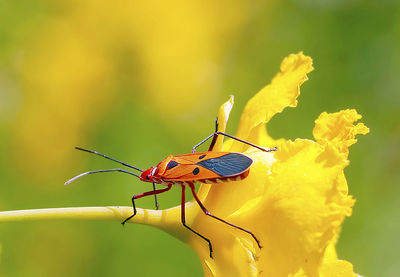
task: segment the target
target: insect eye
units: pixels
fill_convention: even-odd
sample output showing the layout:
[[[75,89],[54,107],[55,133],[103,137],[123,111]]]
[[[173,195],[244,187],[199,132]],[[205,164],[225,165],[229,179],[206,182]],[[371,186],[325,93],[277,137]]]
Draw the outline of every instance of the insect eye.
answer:
[[[146,178],[146,180],[150,180],[149,175],[147,175]]]

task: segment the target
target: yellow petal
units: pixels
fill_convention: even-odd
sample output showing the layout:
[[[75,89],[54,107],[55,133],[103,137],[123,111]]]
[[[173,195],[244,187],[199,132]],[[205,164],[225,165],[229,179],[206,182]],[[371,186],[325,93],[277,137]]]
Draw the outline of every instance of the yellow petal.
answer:
[[[340,177],[347,162],[343,156],[334,148],[328,145],[324,146],[309,140],[299,140],[289,141],[282,145],[279,151],[275,153],[276,162],[272,163],[271,173],[267,175],[267,181],[262,177],[264,172],[257,172],[261,169],[254,168],[252,174],[261,177],[259,182],[263,184],[265,189],[259,204],[248,212],[238,215],[232,216],[230,220],[253,231],[260,239],[264,248],[258,252],[257,268],[267,276],[288,276],[302,271],[308,276],[315,275],[323,259],[325,250],[330,242],[338,233],[344,217],[351,214],[351,208],[354,202],[351,196],[344,194],[340,188],[345,180]],[[249,239],[248,236],[236,233],[236,235]],[[246,190],[244,186],[242,193]],[[264,167],[264,171],[269,169]]]
[[[229,100],[222,105],[219,110],[217,119],[218,121],[218,131],[222,132],[226,132],[225,131],[227,124],[228,119],[234,103],[234,97],[235,96],[231,95]],[[223,136],[219,136],[215,145],[213,151],[222,151],[223,145],[223,141],[224,137]]]
[[[226,127],[228,119],[234,103],[234,99],[233,95],[231,95],[228,101],[223,104],[220,108],[218,112],[217,121],[218,127],[218,131],[223,132],[225,132]],[[198,195],[200,199],[204,199],[207,195],[210,189],[211,185],[209,184],[202,184],[198,192]],[[224,137],[222,136],[218,136],[216,143],[215,143],[213,151],[222,151]]]
[[[340,152],[345,154],[347,157],[348,151],[348,147],[357,142],[355,138],[356,134],[366,134],[369,132],[369,128],[362,123],[355,125],[353,123],[359,120],[362,116],[357,113],[355,109],[348,109],[335,113],[329,114],[325,112],[321,114],[315,122],[315,127],[313,131],[314,138],[320,143],[324,143],[329,142],[333,143],[338,148]]]
[[[241,117],[237,136],[243,139],[257,143],[257,142],[249,138],[254,128],[261,124],[266,123],[277,113],[281,112],[287,106],[295,107],[297,104],[297,98],[300,93],[300,86],[308,79],[307,74],[313,70],[312,63],[312,59],[301,52],[300,53],[291,55],[284,59],[281,65],[281,71],[273,79],[270,84],[265,87],[250,100],[248,102]],[[239,143],[234,142],[231,151],[239,151],[244,147]],[[263,125],[261,132],[265,132]]]
[[[321,268],[321,277],[353,277],[358,276],[358,275],[354,273],[352,264],[346,261],[342,260],[337,260],[339,261],[334,261],[330,263],[326,264],[324,264]]]

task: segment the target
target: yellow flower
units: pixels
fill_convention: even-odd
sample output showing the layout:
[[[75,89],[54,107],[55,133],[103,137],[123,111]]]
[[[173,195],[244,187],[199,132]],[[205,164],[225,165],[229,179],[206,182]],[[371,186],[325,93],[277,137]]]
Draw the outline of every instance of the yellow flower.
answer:
[[[224,141],[221,136],[215,144],[214,151],[222,151],[243,152],[254,160],[247,178],[239,181],[200,186],[198,194],[207,209],[213,214],[229,222],[251,231],[260,241],[263,247],[259,249],[256,242],[249,234],[231,227],[205,215],[194,200],[186,203],[186,223],[195,230],[210,239],[214,250],[212,259],[209,255],[208,245],[200,238],[182,226],[180,219],[180,206],[161,211],[138,209],[138,213],[130,222],[151,225],[164,230],[190,245],[197,253],[201,261],[206,276],[355,276],[352,263],[337,258],[335,247],[344,218],[351,215],[355,200],[348,193],[348,188],[343,170],[348,164],[348,147],[356,142],[355,135],[368,133],[369,129],[363,123],[353,124],[362,117],[354,110],[344,110],[334,114],[322,113],[317,120],[313,132],[315,140],[297,139],[293,141],[281,139],[276,140],[268,136],[265,125],[274,115],[288,106],[296,106],[300,86],[307,78],[307,74],[313,69],[311,58],[299,53],[288,57],[282,62],[281,72],[276,75],[271,82],[248,102],[240,121],[237,137],[264,147],[278,146],[278,151],[266,153],[233,140]],[[122,221],[132,213],[132,207],[93,207],[91,208],[70,208],[0,212],[0,221],[63,218],[86,218]],[[224,131],[233,102],[233,98],[222,105],[218,113],[219,131]]]
[[[367,127],[361,123],[353,125],[361,116],[354,110],[346,110],[332,114],[322,113],[317,120],[313,133],[316,141],[301,139],[287,141],[283,139],[275,140],[268,136],[265,126],[271,117],[288,106],[296,106],[299,93],[299,87],[307,78],[307,74],[313,69],[311,58],[300,53],[286,58],[281,65],[281,72],[277,74],[270,84],[263,89],[249,101],[242,114],[237,137],[265,147],[278,146],[278,151],[266,153],[233,140],[229,140],[222,144],[222,137],[213,151],[242,151],[254,160],[249,176],[241,181],[210,185],[202,185],[199,190],[199,195],[210,212],[228,221],[253,232],[260,239],[263,249],[258,249],[256,242],[246,233],[235,229],[204,215],[193,201],[188,204],[187,212],[189,225],[210,239],[214,248],[214,259],[210,259],[206,243],[198,237],[182,229],[178,237],[187,242],[199,255],[206,276],[355,276],[351,263],[337,259],[334,247],[344,218],[351,215],[354,199],[348,195],[348,189],[343,170],[347,165],[348,147],[356,142],[355,135],[369,132]],[[233,102],[233,98],[221,107],[219,114],[220,131],[224,131]],[[165,213],[168,221],[170,213],[175,219],[175,224],[179,224],[179,206]]]

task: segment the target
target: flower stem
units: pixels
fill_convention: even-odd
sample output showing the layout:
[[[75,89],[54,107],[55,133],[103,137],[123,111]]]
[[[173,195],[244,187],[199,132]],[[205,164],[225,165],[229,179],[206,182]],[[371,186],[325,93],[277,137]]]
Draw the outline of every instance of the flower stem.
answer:
[[[107,207],[83,207],[61,208],[35,209],[26,210],[6,211],[0,212],[0,222],[14,222],[21,221],[44,220],[70,219],[108,220],[121,222],[132,214],[132,207],[120,206],[109,206]],[[126,223],[135,223],[147,225],[159,228],[176,237],[181,240],[185,241],[186,237],[186,233],[182,232],[183,229],[180,222],[179,217],[180,210],[179,207],[176,207],[164,210],[153,210],[137,208],[137,215]],[[188,203],[189,209],[192,205]]]
[[[62,208],[36,209],[27,210],[7,211],[0,212],[0,222],[9,222],[33,220],[63,219],[91,219],[121,221],[132,213],[132,207],[120,207],[116,206],[114,207],[84,207]],[[157,223],[160,219],[161,215],[161,211],[137,209],[137,215],[130,222],[152,225],[157,225]]]

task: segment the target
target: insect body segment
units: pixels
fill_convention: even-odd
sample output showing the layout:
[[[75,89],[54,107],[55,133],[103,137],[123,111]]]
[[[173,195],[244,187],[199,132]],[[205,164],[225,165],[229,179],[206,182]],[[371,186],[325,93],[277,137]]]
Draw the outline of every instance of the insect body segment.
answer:
[[[192,154],[173,156],[169,156],[157,165],[142,173],[140,179],[144,181],[149,182],[180,184],[189,181],[195,182],[212,183],[215,179],[215,183],[223,180],[228,181],[236,180],[236,177],[241,176],[247,176],[249,169],[253,162],[250,158],[245,155],[240,153],[220,152],[202,152]]]
[[[223,152],[212,152],[216,140],[219,135],[225,136],[266,152],[276,151],[278,148],[267,149],[215,130],[215,132],[199,143],[194,147],[191,154],[179,155],[175,156],[171,155],[167,157],[156,166],[151,167],[145,171],[95,151],[78,148],[77,149],[98,155],[114,161],[130,168],[141,172],[139,175],[129,171],[121,169],[109,169],[86,172],[79,175],[69,180],[64,184],[68,184],[83,176],[93,173],[108,172],[123,172],[138,177],[141,181],[153,183],[153,190],[132,196],[132,200],[133,214],[122,222],[122,225],[135,216],[137,212],[134,200],[147,196],[160,194],[171,189],[172,185],[176,185],[180,186],[182,190],[181,203],[181,221],[183,226],[204,240],[208,243],[211,259],[213,251],[211,241],[206,237],[190,227],[186,224],[185,215],[185,187],[189,186],[195,200],[206,215],[218,220],[232,227],[247,233],[252,236],[257,243],[258,247],[261,248],[261,244],[255,235],[250,231],[226,221],[210,213],[204,206],[198,197],[195,190],[194,183],[196,182],[212,184],[230,181],[236,181],[246,178],[249,174],[253,161],[251,158],[241,153]],[[209,151],[195,153],[197,147],[213,137]],[[156,189],[155,183],[167,186],[162,189]],[[156,207],[158,207],[157,197],[156,199]]]

